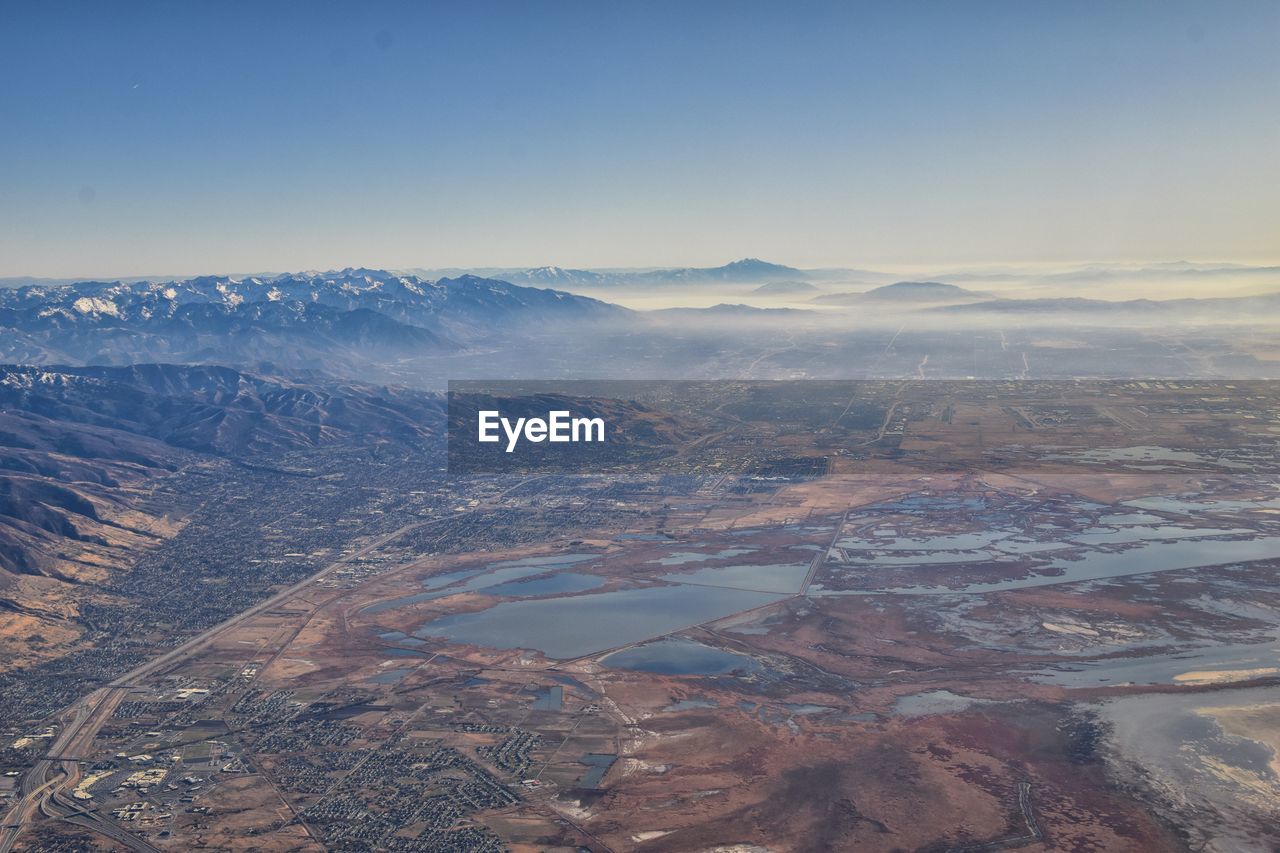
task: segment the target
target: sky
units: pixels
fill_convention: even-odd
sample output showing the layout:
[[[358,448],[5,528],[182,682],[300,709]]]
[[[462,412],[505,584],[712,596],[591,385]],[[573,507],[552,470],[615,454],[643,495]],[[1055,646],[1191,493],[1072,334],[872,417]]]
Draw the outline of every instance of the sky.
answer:
[[[74,277],[276,271],[346,267],[609,266],[715,265],[748,255],[803,267],[1173,260],[1275,262],[1280,256],[1280,10],[1278,2],[1023,2],[658,2],[251,2],[0,2],[0,276]]]

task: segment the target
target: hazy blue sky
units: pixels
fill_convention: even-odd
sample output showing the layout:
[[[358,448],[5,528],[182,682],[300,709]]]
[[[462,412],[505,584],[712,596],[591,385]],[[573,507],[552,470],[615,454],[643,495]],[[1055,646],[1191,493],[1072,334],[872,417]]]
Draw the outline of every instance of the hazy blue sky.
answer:
[[[1032,2],[733,3],[699,2],[217,3],[0,2],[0,275],[122,275],[376,266],[717,264],[747,254],[804,266],[1146,259],[1263,260],[1280,253],[1280,2]]]

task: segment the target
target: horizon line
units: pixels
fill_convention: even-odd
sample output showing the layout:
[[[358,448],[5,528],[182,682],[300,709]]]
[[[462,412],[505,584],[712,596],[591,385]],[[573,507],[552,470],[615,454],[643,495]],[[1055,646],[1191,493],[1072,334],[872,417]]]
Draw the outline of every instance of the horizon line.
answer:
[[[307,273],[324,274],[363,269],[373,271],[415,275],[424,272],[470,271],[480,270],[519,272],[551,268],[572,271],[603,272],[641,272],[689,269],[711,270],[746,261],[754,261],[804,272],[897,272],[931,270],[938,274],[1014,272],[1075,271],[1098,267],[1137,271],[1165,267],[1210,267],[1264,270],[1280,266],[1280,258],[1237,260],[1155,260],[1019,261],[960,262],[956,264],[908,262],[800,266],[748,256],[712,265],[672,264],[602,266],[563,264],[507,264],[383,266],[360,264],[324,268],[313,266],[267,270],[192,273],[35,275],[19,273],[0,275],[0,282],[23,280],[53,283],[175,281],[211,276],[234,278],[269,277]]]

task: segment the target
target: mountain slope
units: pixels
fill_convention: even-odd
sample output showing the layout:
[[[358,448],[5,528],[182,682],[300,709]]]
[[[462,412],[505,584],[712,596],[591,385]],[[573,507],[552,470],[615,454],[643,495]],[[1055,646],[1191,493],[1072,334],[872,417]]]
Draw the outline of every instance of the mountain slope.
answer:
[[[126,367],[56,367],[0,366],[0,403],[5,415],[28,412],[57,422],[118,431],[157,440],[172,447],[233,457],[280,452],[299,447],[320,445],[359,435],[367,440],[384,437],[423,443],[435,435],[431,420],[439,415],[439,400],[427,394],[348,384],[305,384],[244,373],[227,367],[139,364]]]

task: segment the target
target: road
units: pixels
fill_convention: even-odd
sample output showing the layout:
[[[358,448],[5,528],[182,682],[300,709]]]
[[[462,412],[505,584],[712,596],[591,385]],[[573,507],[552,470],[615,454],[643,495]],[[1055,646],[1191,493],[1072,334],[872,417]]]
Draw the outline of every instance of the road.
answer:
[[[902,383],[898,387],[894,395],[893,401],[887,410],[883,421],[875,436],[860,443],[855,446],[869,446],[881,440],[885,437],[897,408],[901,403],[900,398],[909,383]],[[837,418],[833,425],[837,424],[852,408],[858,397],[856,392],[843,411]]]
[[[58,792],[59,788],[74,785],[80,778],[79,757],[88,755],[94,736],[105,720],[109,718],[127,691],[119,688],[105,687],[94,691],[68,708],[63,714],[71,718],[50,745],[48,751],[28,772],[21,781],[18,800],[6,816],[0,832],[0,853],[9,853],[22,830],[36,813],[43,810],[47,800]],[[55,768],[61,768],[62,778],[50,778]]]
[[[62,793],[80,779],[79,756],[87,757],[99,730],[132,687],[142,679],[206,646],[224,634],[280,604],[317,581],[413,530],[455,518],[462,513],[407,524],[336,560],[314,574],[274,594],[255,605],[193,637],[188,641],[118,677],[69,706],[60,716],[71,719],[51,744],[48,751],[22,778],[18,800],[6,815],[0,830],[0,853],[8,853],[38,811],[49,817],[59,817],[94,830],[135,850],[156,851],[155,847],[94,812],[81,810]],[[542,479],[541,475],[521,480],[489,500],[490,504],[532,481]],[[58,778],[50,777],[56,765],[61,767],[63,775]]]

